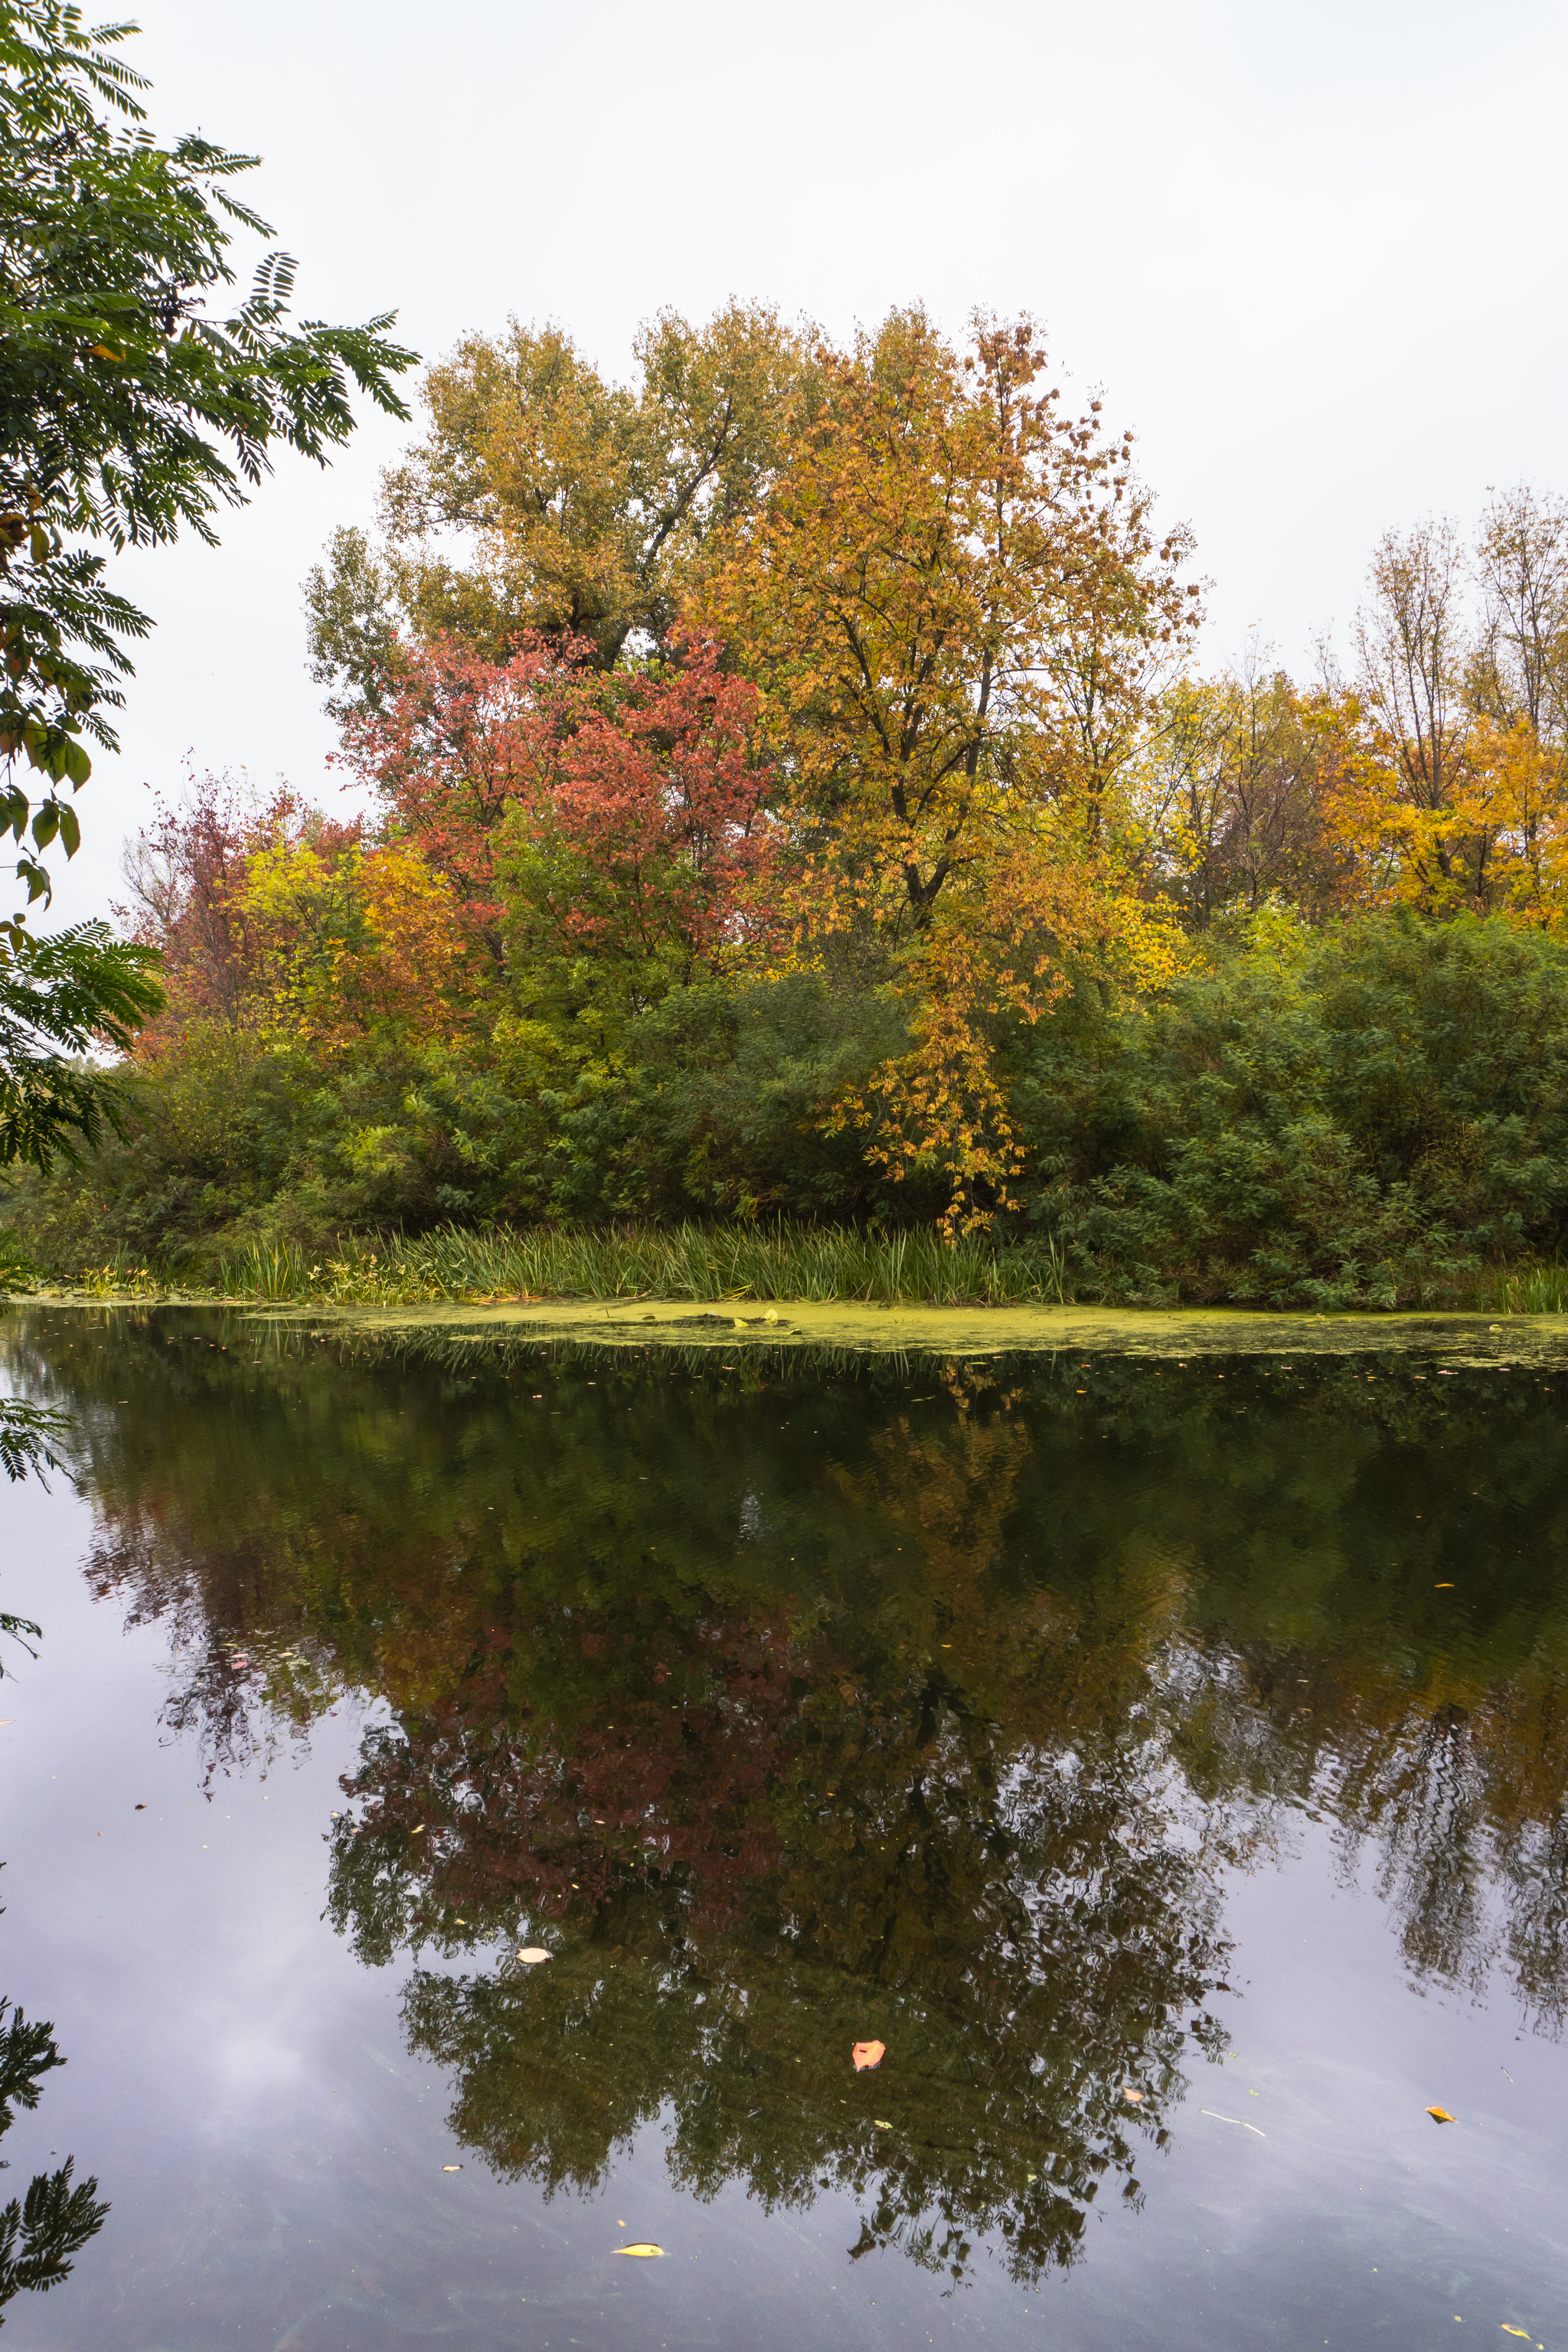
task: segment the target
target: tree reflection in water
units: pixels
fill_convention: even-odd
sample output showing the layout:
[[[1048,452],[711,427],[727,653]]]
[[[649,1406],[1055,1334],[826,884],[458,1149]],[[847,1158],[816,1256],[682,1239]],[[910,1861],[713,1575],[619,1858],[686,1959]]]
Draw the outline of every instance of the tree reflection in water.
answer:
[[[1217,2033],[1203,2004],[1223,1978],[1222,1871],[1259,1866],[1304,1810],[1334,1822],[1347,1872],[1367,1858],[1415,1974],[1479,1988],[1501,1972],[1538,2032],[1560,2029],[1568,1986],[1564,1930],[1565,1432],[1552,1368],[1437,1383],[1391,1360],[1370,1385],[1363,1360],[904,1367],[754,1353],[726,1375],[709,1356],[544,1355],[446,1339],[336,1342],[234,1322],[143,1316],[76,1326],[68,1360],[41,1318],[14,1335],[14,1370],[83,1413],[82,1477],[100,1517],[92,1580],[142,1617],[167,1619],[189,1664],[171,1719],[201,1734],[208,1770],[231,1768],[355,1688],[385,1700],[332,1836],[331,1915],[367,1963],[414,1955],[404,2006],[410,2043],[453,2070],[456,2130],[502,2174],[589,2187],[637,2129],[662,2116],[675,2178],[703,2197],[737,2179],[769,2205],[849,2189],[865,2215],[858,2252],[887,2242],[959,2275],[983,2231],[1024,2279],[1074,2258],[1096,2192],[1129,2197],[1185,2088],[1184,2059]],[[850,2072],[853,2042],[888,2043],[879,2073]],[[557,1957],[531,1970],[510,1954],[537,1939]]]

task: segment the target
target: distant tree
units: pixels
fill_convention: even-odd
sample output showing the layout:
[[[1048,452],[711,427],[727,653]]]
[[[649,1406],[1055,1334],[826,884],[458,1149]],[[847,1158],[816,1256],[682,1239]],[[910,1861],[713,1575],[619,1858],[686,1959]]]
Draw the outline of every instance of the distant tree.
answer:
[[[801,341],[767,306],[730,304],[700,329],[665,310],[639,331],[636,387],[610,384],[559,329],[511,326],[503,337],[469,336],[425,379],[430,435],[385,477],[383,507],[388,543],[379,553],[362,530],[340,530],[307,584],[313,676],[332,688],[327,707],[337,715],[384,705],[404,638],[448,639],[489,660],[505,660],[523,635],[574,647],[574,656],[609,669],[633,641],[668,651],[686,597],[718,530],[754,509],[775,471],[784,405],[805,363]],[[467,539],[472,561],[452,561],[452,535]]]

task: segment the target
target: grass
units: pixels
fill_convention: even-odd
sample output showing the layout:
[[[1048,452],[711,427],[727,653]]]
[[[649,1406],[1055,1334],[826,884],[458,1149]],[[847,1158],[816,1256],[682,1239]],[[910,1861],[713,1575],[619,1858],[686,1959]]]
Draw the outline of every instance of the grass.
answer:
[[[879,1235],[779,1222],[769,1225],[619,1227],[581,1232],[540,1228],[477,1231],[448,1226],[422,1236],[347,1245],[333,1256],[315,1258],[288,1244],[255,1245],[223,1263],[219,1286],[223,1296],[259,1300],[393,1304],[534,1297],[699,1300],[773,1299],[938,1304],[1062,1303],[1067,1296],[1061,1259],[1048,1243],[1005,1252],[975,1236],[949,1248],[933,1231]]]
[[[107,1301],[177,1297],[301,1305],[397,1305],[532,1299],[847,1302],[942,1306],[1074,1303],[1075,1290],[1061,1255],[1047,1239],[1003,1247],[978,1234],[950,1246],[931,1228],[882,1234],[780,1221],[769,1224],[622,1226],[580,1231],[544,1228],[441,1229],[420,1235],[347,1237],[315,1254],[289,1243],[254,1244],[222,1259],[214,1277],[191,1282],[123,1253],[75,1276],[71,1288]],[[1444,1309],[1501,1315],[1568,1313],[1568,1263],[1553,1258],[1479,1269],[1441,1303]],[[34,1290],[46,1278],[19,1257],[0,1264],[0,1293]]]
[[[1514,1314],[1558,1314],[1568,1310],[1568,1265],[1552,1261],[1521,1266],[1492,1269],[1489,1275],[1489,1292],[1480,1302],[1490,1312]]]

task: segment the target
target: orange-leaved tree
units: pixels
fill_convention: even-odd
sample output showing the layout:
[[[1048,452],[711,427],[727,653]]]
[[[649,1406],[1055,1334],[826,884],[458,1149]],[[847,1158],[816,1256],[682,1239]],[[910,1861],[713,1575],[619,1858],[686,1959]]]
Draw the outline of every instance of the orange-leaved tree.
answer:
[[[1196,625],[1196,592],[1178,581],[1186,534],[1155,534],[1149,499],[1132,476],[1131,436],[1104,436],[1097,402],[1072,418],[1041,381],[1046,361],[1035,322],[975,319],[970,348],[961,355],[919,310],[896,315],[846,352],[823,348],[801,380],[773,488],[756,513],[738,520],[700,597],[703,616],[763,693],[763,722],[786,783],[795,953],[807,957],[829,932],[860,929],[879,940],[907,1011],[910,1047],[834,1114],[873,1129],[868,1153],[896,1179],[917,1167],[944,1169],[952,1186],[947,1229],[984,1223],[1022,1165],[992,1060],[997,1020],[1037,1020],[1059,996],[1072,959],[1087,955],[1142,984],[1171,970],[1180,952],[1173,923],[1121,856],[1118,787],[1151,695]]]

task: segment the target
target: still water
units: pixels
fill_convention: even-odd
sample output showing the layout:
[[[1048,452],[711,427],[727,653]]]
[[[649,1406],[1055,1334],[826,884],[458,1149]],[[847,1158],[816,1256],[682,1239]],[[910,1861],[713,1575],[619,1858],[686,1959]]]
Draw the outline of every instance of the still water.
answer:
[[[43,1625],[37,1662],[8,1643],[0,1690],[0,1988],[65,2059],[10,2116],[0,2200],[71,2159],[110,2210],[50,2293],[17,2292],[0,2313],[18,2352],[392,2352],[414,2346],[785,2352],[900,2346],[1267,2347],[1568,2343],[1568,1359],[1401,1353],[874,1359],[324,1331],[201,1312],[15,1310],[0,1325],[11,1385],[78,1415],[71,1478],[4,1491],[4,1606]]]

